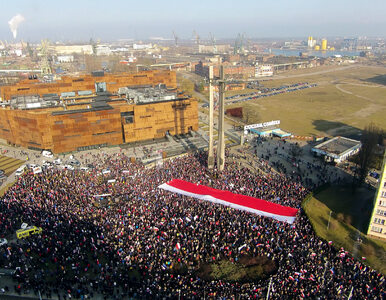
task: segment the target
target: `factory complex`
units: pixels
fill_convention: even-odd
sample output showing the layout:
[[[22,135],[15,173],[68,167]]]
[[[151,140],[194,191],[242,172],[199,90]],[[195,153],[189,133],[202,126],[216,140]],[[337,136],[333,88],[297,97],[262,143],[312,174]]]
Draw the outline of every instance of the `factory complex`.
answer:
[[[116,75],[106,75],[102,72],[76,77],[63,77],[55,82],[45,83],[35,80],[25,80],[13,85],[0,87],[1,100],[0,105],[0,138],[10,144],[38,150],[50,150],[55,153],[61,153],[89,149],[93,148],[162,138],[168,135],[184,134],[198,130],[198,117],[197,100],[177,91],[176,73],[172,71],[160,71],[155,70],[131,74],[127,73]]]

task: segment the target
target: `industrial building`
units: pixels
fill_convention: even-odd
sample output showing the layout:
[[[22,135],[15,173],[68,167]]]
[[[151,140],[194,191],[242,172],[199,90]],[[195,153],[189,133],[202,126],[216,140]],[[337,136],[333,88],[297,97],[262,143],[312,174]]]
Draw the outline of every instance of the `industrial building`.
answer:
[[[322,39],[321,48],[322,52],[323,51],[327,50],[327,40],[326,39]]]
[[[201,53],[227,53],[231,50],[231,46],[229,44],[217,45],[204,45],[200,44],[199,46],[198,44],[198,52]]]
[[[368,235],[380,238],[386,240],[386,153],[385,153],[382,170],[377,191],[375,195],[374,207],[370,221],[367,233]]]
[[[93,148],[161,138],[170,135],[182,134],[198,130],[198,117],[197,100],[189,97],[176,90],[176,73],[172,71],[149,71],[134,74],[106,75],[102,72],[78,77],[65,77],[53,83],[42,83],[35,80],[23,81],[15,85],[1,87],[0,93],[3,100],[0,104],[0,138],[11,144],[32,149],[45,150],[50,150],[56,153],[68,152]]]
[[[49,47],[51,51],[52,51],[60,55],[73,55],[74,53],[79,54],[86,54],[90,55],[93,54],[93,50],[92,45],[84,44],[86,45],[53,45]]]
[[[275,66],[266,64],[260,65],[257,64],[255,67],[255,77],[266,77],[273,76],[274,71],[274,67]]]
[[[313,153],[318,156],[324,156],[325,160],[337,163],[339,163],[347,159],[348,157],[353,155],[358,152],[361,146],[360,142],[355,140],[339,136],[338,136],[324,142],[312,148]]]
[[[308,48],[314,48],[316,44],[316,40],[312,38],[314,37],[310,36],[308,38],[308,44],[307,42]]]

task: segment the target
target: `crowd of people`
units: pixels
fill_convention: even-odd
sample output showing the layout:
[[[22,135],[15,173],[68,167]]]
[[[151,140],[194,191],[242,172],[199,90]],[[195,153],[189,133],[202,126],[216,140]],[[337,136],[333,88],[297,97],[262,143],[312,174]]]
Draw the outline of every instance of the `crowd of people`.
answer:
[[[343,249],[335,249],[334,245],[317,237],[307,217],[301,209],[301,202],[309,191],[299,182],[277,172],[252,170],[243,166],[236,155],[227,155],[226,167],[223,172],[210,171],[205,167],[206,153],[198,152],[163,162],[162,166],[151,168],[133,162],[123,153],[110,155],[102,152],[98,154],[84,154],[84,159],[94,166],[89,171],[48,169],[38,175],[28,171],[0,199],[0,236],[10,238],[23,223],[42,227],[42,234],[11,242],[0,248],[0,265],[15,270],[15,286],[6,288],[21,293],[27,291],[41,293],[43,297],[63,299],[91,299],[98,295],[108,299],[260,299],[266,297],[270,285],[270,299],[346,299],[351,292],[352,299],[383,299],[385,295],[385,278]],[[295,223],[290,224],[223,206],[175,194],[158,188],[162,184],[172,179],[180,179],[263,199],[300,209]],[[267,257],[277,263],[278,269],[270,278],[241,283],[217,279],[203,279],[197,271],[202,265],[227,260],[237,262],[243,255]]]
[[[349,182],[350,178],[343,172],[334,166],[328,164],[320,158],[304,155],[303,152],[305,152],[299,145],[278,139],[261,137],[255,137],[248,146],[250,151],[248,151],[256,156],[259,154],[260,158],[257,162],[254,158],[252,159],[253,163],[258,163],[266,162],[266,163],[272,171],[272,167],[276,170],[292,178],[293,180],[301,182],[304,186],[311,190],[312,190],[327,183],[339,184],[345,182]],[[299,153],[299,155],[291,155],[291,152]],[[299,148],[292,151],[292,147]]]

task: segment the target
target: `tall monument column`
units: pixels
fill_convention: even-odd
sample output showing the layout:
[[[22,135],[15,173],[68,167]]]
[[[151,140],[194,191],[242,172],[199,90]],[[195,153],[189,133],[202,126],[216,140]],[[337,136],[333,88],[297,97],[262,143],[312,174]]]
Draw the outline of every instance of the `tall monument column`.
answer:
[[[225,152],[224,129],[224,113],[225,115],[224,100],[225,85],[224,74],[224,68],[221,64],[220,69],[219,94],[219,99],[218,122],[218,134],[217,157],[217,170],[221,171],[224,169],[225,161]]]
[[[213,66],[209,66],[209,139],[208,160],[208,169],[212,169],[214,168],[213,139],[214,115],[213,117],[214,112],[213,85]]]

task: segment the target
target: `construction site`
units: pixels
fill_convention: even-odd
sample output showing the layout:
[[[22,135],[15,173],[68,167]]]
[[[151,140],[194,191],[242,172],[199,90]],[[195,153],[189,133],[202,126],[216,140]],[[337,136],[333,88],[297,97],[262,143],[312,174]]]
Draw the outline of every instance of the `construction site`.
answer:
[[[0,138],[11,145],[40,150],[50,150],[55,153],[61,153],[115,145],[121,145],[134,142],[147,141],[197,131],[198,127],[198,115],[197,100],[177,90],[176,73],[172,71],[147,71],[133,74],[106,75],[102,72],[93,72],[93,74],[75,77],[63,77],[55,82],[45,83],[33,79],[22,81],[14,85],[1,86],[0,93],[2,99],[0,111]]]

